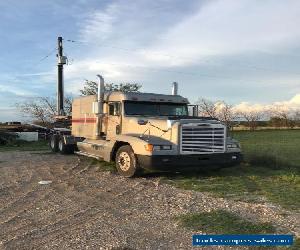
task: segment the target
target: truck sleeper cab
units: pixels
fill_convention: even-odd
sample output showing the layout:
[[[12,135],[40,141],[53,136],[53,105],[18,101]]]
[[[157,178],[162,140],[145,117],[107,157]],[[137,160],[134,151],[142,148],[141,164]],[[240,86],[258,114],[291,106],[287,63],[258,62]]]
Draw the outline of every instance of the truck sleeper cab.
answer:
[[[74,99],[72,107],[72,130],[70,135],[56,136],[61,146],[77,148],[76,154],[102,159],[106,161],[115,161],[118,172],[123,176],[132,177],[142,168],[159,170],[176,171],[192,168],[200,169],[231,166],[239,163],[241,159],[241,150],[238,142],[227,136],[226,126],[219,121],[207,118],[188,115],[188,100],[180,95],[167,95],[148,93],[139,93],[107,92],[96,95],[81,97]]]

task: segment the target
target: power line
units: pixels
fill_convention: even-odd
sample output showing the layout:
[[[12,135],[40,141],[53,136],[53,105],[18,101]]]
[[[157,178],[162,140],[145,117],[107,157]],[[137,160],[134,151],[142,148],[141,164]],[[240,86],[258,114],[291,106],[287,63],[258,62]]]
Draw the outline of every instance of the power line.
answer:
[[[18,79],[20,77],[38,77],[42,75],[52,75],[52,73],[42,72],[36,72],[34,73],[30,73],[14,75],[13,79]],[[40,59],[38,60],[34,63],[33,64],[31,68],[32,69],[36,69],[36,68],[40,63],[48,58],[57,51],[57,48],[53,48],[55,49],[50,50],[50,52],[48,53]]]
[[[52,49],[46,56],[45,56],[41,58],[38,62],[39,62],[43,61],[49,57],[56,51],[57,51],[57,48]]]

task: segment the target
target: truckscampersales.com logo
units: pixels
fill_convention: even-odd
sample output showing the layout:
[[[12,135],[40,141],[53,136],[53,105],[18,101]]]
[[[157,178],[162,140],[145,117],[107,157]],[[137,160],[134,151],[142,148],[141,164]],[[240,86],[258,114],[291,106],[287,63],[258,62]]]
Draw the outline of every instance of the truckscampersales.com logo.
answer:
[[[220,245],[230,245],[251,246],[288,246],[293,244],[293,235],[193,235],[193,245],[196,246]]]

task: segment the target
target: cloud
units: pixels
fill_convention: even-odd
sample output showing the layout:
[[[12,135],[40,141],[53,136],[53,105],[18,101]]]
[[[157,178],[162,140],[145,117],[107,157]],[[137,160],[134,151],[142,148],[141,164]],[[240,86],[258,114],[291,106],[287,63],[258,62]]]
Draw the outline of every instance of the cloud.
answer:
[[[87,18],[80,25],[79,38],[85,42],[84,49],[87,53],[85,57],[81,57],[76,63],[86,65],[87,60],[91,64],[86,68],[79,68],[90,75],[93,65],[100,65],[95,61],[100,60],[102,67],[109,72],[109,77],[121,77],[131,72],[137,71],[136,68],[141,67],[152,69],[181,71],[185,71],[190,66],[194,65],[207,67],[209,65],[215,67],[214,61],[226,56],[227,57],[250,53],[254,51],[272,52],[295,46],[300,39],[300,31],[297,24],[300,23],[300,2],[295,0],[282,1],[234,0],[212,0],[194,4],[189,3],[193,10],[172,13],[153,8],[152,2],[127,2],[115,1],[100,10],[95,10],[87,14]],[[178,2],[173,3],[174,9],[179,9]],[[223,60],[219,68],[228,66]],[[237,62],[235,67],[244,66]],[[158,18],[146,18],[152,15]],[[163,1],[159,4],[165,7]],[[116,70],[115,75],[111,70]],[[73,73],[78,72],[74,68]]]
[[[34,92],[28,90],[23,87],[17,88],[19,87],[13,86],[10,84],[5,84],[7,85],[1,84],[0,85],[0,93],[4,94],[2,95],[12,94],[20,97],[20,96],[24,97],[25,96],[33,96],[35,95]]]
[[[84,80],[90,80],[97,81],[96,74],[100,74],[104,76],[106,82],[114,82],[115,79],[122,79],[126,82],[126,72],[125,67],[119,64],[106,62],[107,63],[101,63],[96,59],[87,59],[79,61],[70,67],[65,67],[65,80],[66,90],[70,93],[74,94],[74,95],[78,94],[79,90],[83,88]]]
[[[25,33],[30,41],[34,34],[46,32],[47,36],[43,36],[31,47],[14,46],[16,58],[10,57],[12,61],[11,66],[15,80],[8,79],[9,84],[0,84],[1,90],[16,94],[9,101],[13,103],[22,96],[51,95],[56,92],[56,72],[55,61],[45,60],[34,67],[34,71],[21,60],[19,65],[14,65],[22,58],[29,58],[27,62],[31,60],[31,53],[43,53],[37,59],[44,55],[46,46],[55,47],[48,35],[58,33],[63,35],[65,39],[75,39],[77,43],[64,42],[65,50],[70,59],[74,58],[74,64],[65,66],[65,92],[77,95],[82,87],[85,79],[96,80],[96,74],[102,74],[107,82],[117,83],[126,81],[143,83],[143,91],[152,92],[169,93],[171,82],[178,81],[180,85],[180,93],[192,100],[203,97],[237,103],[239,108],[250,109],[261,109],[267,105],[262,103],[274,104],[279,98],[287,99],[295,93],[299,93],[299,77],[294,74],[300,62],[295,54],[299,54],[300,31],[298,27],[300,20],[300,1],[294,0],[279,1],[265,0],[212,0],[202,1],[192,0],[185,2],[179,0],[167,1],[163,0],[153,1],[115,1],[94,1],[75,3],[66,14],[65,8],[60,9],[54,16],[45,10],[39,26],[26,24],[28,28]],[[41,17],[37,17],[34,13],[26,12],[26,16],[38,24]],[[20,41],[9,32],[16,29],[10,28],[6,34],[16,41]],[[296,101],[288,100],[284,105],[291,105]],[[10,14],[10,24],[15,20]],[[263,91],[270,91],[270,95],[265,95]],[[55,25],[57,21],[63,25]],[[2,75],[2,83],[6,82]],[[292,56],[279,56],[282,54]],[[24,9],[20,9],[21,15]]]
[[[259,112],[263,112],[268,111],[270,106],[273,106],[271,105],[266,105],[255,103],[257,104],[252,104],[248,102],[243,102],[239,104],[238,104],[233,107],[234,111],[238,113],[244,113]]]
[[[290,103],[295,105],[299,105],[300,107],[300,94],[298,94],[294,96],[289,102]]]
[[[117,16],[119,15],[120,11],[120,7],[121,6],[116,3],[112,3],[108,5],[106,9],[102,11],[96,10],[89,13],[80,31],[80,37],[83,42],[95,41],[100,42],[106,40],[112,33],[114,28],[113,25],[117,20]]]
[[[45,72],[40,72],[32,73],[28,73],[20,74],[16,75],[17,78],[26,77],[44,76],[55,75],[55,72],[47,71]]]
[[[16,121],[16,120],[18,121],[23,120],[21,116],[17,111],[15,108],[0,108],[0,122]]]
[[[281,111],[289,113],[298,112],[300,111],[300,94],[297,94],[289,100],[285,101],[273,102],[274,103],[264,104],[256,103],[242,102],[238,104],[233,107],[234,111],[240,113],[263,112],[269,112],[269,113],[273,110]]]
[[[179,58],[172,60],[168,60],[178,65],[194,64],[203,58],[244,53],[258,50],[261,51],[273,51],[274,48],[281,49],[294,45],[299,41],[300,33],[298,26],[300,19],[300,2],[296,0],[282,1],[264,1],[242,0],[238,1],[234,0],[218,0],[210,2],[198,9],[195,14],[185,18],[186,19],[172,27],[148,48],[148,52],[173,55]],[[167,61],[167,58],[163,57],[148,56],[147,59],[155,61]]]

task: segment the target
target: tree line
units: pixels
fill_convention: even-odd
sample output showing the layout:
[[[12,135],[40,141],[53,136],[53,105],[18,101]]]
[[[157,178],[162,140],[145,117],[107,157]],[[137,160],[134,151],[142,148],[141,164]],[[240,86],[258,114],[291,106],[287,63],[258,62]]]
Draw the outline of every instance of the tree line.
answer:
[[[56,113],[56,98],[52,96],[50,97],[36,97],[14,104],[21,114],[22,114],[26,117],[33,120],[33,123],[43,126],[48,126],[54,122]],[[133,92],[138,92],[143,85],[136,83],[121,83],[117,84],[113,83],[105,83],[105,91],[110,91]],[[93,81],[85,80],[83,87],[80,91],[81,96],[93,95],[97,94],[98,87],[98,83]],[[71,116],[72,112],[72,103],[73,99],[72,96],[66,96],[64,99],[64,108],[66,116]]]
[[[255,130],[259,126],[280,127],[293,128],[296,126],[300,126],[300,106],[298,110],[291,110],[278,105],[272,107],[267,109],[251,109],[239,110],[232,105],[224,101],[214,101],[202,98],[198,100],[195,104],[197,108],[198,116],[208,117],[222,121],[228,128],[232,128],[237,125],[242,125],[249,128],[251,130]],[[53,122],[56,112],[56,97],[37,97],[16,104],[16,106],[22,114],[33,120],[34,123],[44,126],[47,126]],[[117,84],[109,83],[105,85],[105,91],[137,92],[141,89],[142,85],[137,83],[121,83]],[[98,84],[93,81],[86,80],[80,92],[82,96],[93,95],[97,93]],[[66,96],[64,102],[66,115],[71,117],[72,109],[72,96]]]
[[[268,127],[272,127],[279,128],[277,127],[293,128],[300,125],[300,107],[297,109],[290,109],[281,105],[274,105],[270,107],[262,109],[246,109],[240,110],[224,101],[213,101],[206,99],[201,99],[196,102],[196,106],[198,107],[198,116],[202,116],[217,119],[221,121],[227,125],[227,127],[232,128],[235,126],[240,125],[244,126],[252,130],[256,130],[259,126]]]

